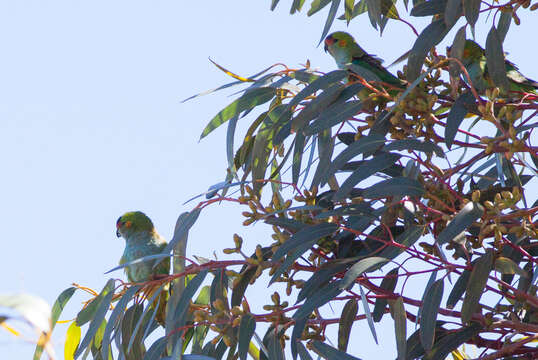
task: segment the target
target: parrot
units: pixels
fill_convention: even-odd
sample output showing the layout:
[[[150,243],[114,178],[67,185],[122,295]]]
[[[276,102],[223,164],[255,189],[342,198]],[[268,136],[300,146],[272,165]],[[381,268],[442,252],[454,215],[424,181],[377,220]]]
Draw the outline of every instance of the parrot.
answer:
[[[150,218],[140,211],[132,211],[124,214],[117,220],[116,227],[116,236],[125,238],[125,248],[122,256],[120,260],[120,265],[146,256],[159,254],[163,251],[167,244],[166,240],[157,232]],[[162,260],[158,259],[144,262],[127,266],[125,270],[127,277],[130,282],[142,282],[156,279],[160,276],[169,275],[170,265],[170,259],[166,258]],[[154,263],[160,261],[162,262],[153,269]]]
[[[472,40],[466,40],[464,47],[462,62],[468,73],[473,85],[479,94],[484,94],[486,89],[495,87],[488,73],[485,51],[482,47]],[[509,91],[514,92],[536,93],[538,86],[538,82],[528,78],[521,74],[516,66],[511,62],[505,59],[505,67],[510,86]],[[501,91],[501,94],[506,95],[506,94]]]
[[[374,80],[382,82],[392,87],[404,89],[406,85],[382,66],[382,60],[374,56],[369,54],[361,48],[350,34],[342,31],[338,31],[328,35],[324,41],[324,48],[334,59],[339,69],[347,69],[352,71],[363,77],[369,81]]]
[[[119,217],[116,223],[116,236],[125,238],[125,248],[122,256],[120,260],[120,265],[127,263],[146,256],[159,254],[163,252],[167,244],[166,240],[158,233],[149,217],[139,210],[126,213]],[[158,279],[169,275],[170,269],[170,257],[152,260],[130,265],[125,268],[125,272],[129,281],[139,283]],[[169,298],[169,293],[170,287],[168,283],[163,288],[159,296],[156,297],[151,305],[152,308],[159,307],[157,312],[155,318],[160,325],[165,327],[166,309],[166,305]],[[151,299],[158,288],[150,287],[145,291],[147,299]],[[154,268],[156,261],[160,263]]]

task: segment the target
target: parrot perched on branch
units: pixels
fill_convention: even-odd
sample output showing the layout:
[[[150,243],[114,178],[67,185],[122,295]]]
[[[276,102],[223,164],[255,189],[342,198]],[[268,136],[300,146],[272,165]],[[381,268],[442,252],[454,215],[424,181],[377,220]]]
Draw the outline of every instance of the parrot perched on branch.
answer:
[[[347,69],[359,75],[369,81],[376,81],[384,83],[392,87],[404,89],[406,85],[382,66],[382,60],[368,53],[360,47],[351,35],[345,32],[338,31],[328,35],[325,39],[324,49],[334,58],[339,69]]]
[[[120,265],[146,256],[159,254],[163,251],[167,244],[163,237],[158,234],[151,220],[143,213],[138,210],[133,212],[127,212],[118,219],[116,224],[117,236],[125,238],[125,249],[120,261]],[[127,266],[125,270],[127,277],[130,282],[142,282],[152,280],[164,275],[169,275],[170,265],[170,259],[166,258],[147,261]],[[154,264],[160,261],[159,265],[153,268]]]
[[[484,94],[486,89],[490,89],[495,87],[488,72],[485,51],[482,47],[472,40],[466,40],[464,47],[464,51],[462,59],[462,63],[469,74],[473,86],[479,94]],[[521,74],[516,66],[511,62],[505,59],[505,66],[508,80],[510,85],[509,92],[516,93],[535,93],[538,88],[538,82],[528,78]],[[464,75],[464,80],[468,80]]]

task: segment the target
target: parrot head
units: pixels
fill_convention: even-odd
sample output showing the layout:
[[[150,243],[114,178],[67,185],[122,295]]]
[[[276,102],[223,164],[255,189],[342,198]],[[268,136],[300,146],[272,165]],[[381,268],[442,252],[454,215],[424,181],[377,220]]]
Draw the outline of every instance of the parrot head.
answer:
[[[132,212],[128,212],[124,214],[117,220],[116,227],[116,236],[125,238],[133,233],[140,232],[150,232],[154,230],[154,226],[152,222],[149,217],[142,212],[138,211],[134,211]]]
[[[470,63],[475,62],[481,59],[485,54],[485,50],[479,45],[475,42],[471,40],[466,40],[464,47],[463,57],[464,63]]]
[[[345,32],[338,31],[328,35],[324,41],[324,47],[325,51],[329,53],[336,60],[339,65],[341,65],[352,62],[354,56],[362,56],[365,52],[358,45],[350,34]]]

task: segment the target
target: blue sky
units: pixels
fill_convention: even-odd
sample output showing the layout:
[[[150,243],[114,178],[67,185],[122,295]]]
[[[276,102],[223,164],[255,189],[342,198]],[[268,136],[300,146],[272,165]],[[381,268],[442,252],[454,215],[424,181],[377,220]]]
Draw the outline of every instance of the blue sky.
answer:
[[[231,81],[207,61],[208,57],[242,75],[252,74],[273,63],[282,62],[294,68],[309,59],[314,67],[329,71],[335,67],[332,59],[317,46],[327,11],[308,19],[305,14],[288,16],[289,1],[281,4],[276,12],[269,12],[269,1],[200,2],[158,1],[35,1],[19,0],[0,2],[0,150],[2,167],[0,221],[4,254],[0,267],[2,278],[1,293],[28,292],[41,296],[52,304],[59,293],[74,282],[100,290],[109,277],[103,273],[116,265],[125,244],[115,236],[115,221],[125,211],[142,210],[151,217],[162,235],[170,239],[177,216],[196,204],[182,205],[184,201],[222,180],[225,174],[224,132],[219,130],[199,143],[199,136],[206,122],[233,99],[225,92],[182,103],[187,96]],[[262,224],[250,229],[241,228],[241,209],[227,203],[204,211],[191,233],[188,253],[207,257],[232,244],[232,233],[239,232],[252,247],[268,233]],[[364,48],[390,63],[411,46],[415,37],[403,23],[390,22],[382,38],[372,29],[366,15],[352,22],[349,28]],[[526,75],[538,79],[535,47],[529,48],[534,27],[529,19],[522,17],[523,25],[511,28],[504,47]],[[0,331],[0,358],[27,359],[33,352],[33,346]],[[72,318],[85,296],[79,294],[72,301],[62,318]],[[379,356],[379,346],[363,346],[356,354],[362,357]],[[53,336],[60,356],[66,326],[59,326]],[[488,28],[479,24],[478,37],[482,43]],[[345,30],[345,22],[337,21],[332,29]],[[423,18],[417,26],[420,32],[427,22]],[[444,54],[445,42],[437,49]],[[392,330],[388,327],[387,337],[392,339]]]

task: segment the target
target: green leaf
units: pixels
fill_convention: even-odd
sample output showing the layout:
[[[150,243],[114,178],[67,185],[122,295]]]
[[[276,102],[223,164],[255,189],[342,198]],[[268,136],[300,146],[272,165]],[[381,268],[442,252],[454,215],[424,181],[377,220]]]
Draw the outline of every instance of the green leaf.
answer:
[[[300,319],[295,320],[295,322],[292,333],[290,341],[290,348],[293,360],[297,358],[297,353],[303,351],[306,353],[306,358],[310,358],[312,360],[300,340],[304,329],[308,320],[309,319],[305,317]],[[301,359],[305,359],[304,354],[301,354]]]
[[[100,305],[103,300],[109,292],[113,292],[114,288],[114,280],[110,279],[106,284],[99,295],[88,305],[77,314],[76,321],[79,327],[83,325],[94,318],[94,316]]]
[[[454,350],[481,332],[483,326],[476,322],[472,322],[470,325],[463,328],[459,330],[450,332],[435,343],[435,345],[431,351],[424,357],[424,360],[431,360],[444,359]]]
[[[239,356],[240,360],[246,360],[247,358],[248,350],[252,337],[254,334],[256,326],[256,322],[254,317],[250,314],[244,314],[241,318],[239,328],[238,351]]]
[[[366,179],[378,172],[384,170],[392,165],[400,159],[401,155],[392,153],[381,153],[380,155],[374,156],[371,160],[367,160],[362,163],[345,180],[337,191],[333,196],[333,200],[337,201],[345,198],[350,193],[354,186],[361,181]]]
[[[277,249],[273,257],[273,261],[277,261],[283,257],[288,252],[292,250],[295,251],[291,254],[289,254],[284,262],[274,273],[269,283],[271,284],[277,279],[306,251],[314,245],[323,237],[330,235],[336,231],[339,226],[333,223],[322,223],[320,224],[314,225],[304,229],[296,233]]]
[[[444,19],[441,18],[432,22],[421,32],[414,44],[408,58],[407,80],[411,82],[415,80],[419,77],[425,59],[429,51],[442,40],[450,28],[446,26]]]
[[[304,346],[301,342],[296,342],[297,346],[297,351],[301,359],[302,360],[313,360],[312,358]],[[296,357],[293,358],[296,359]]]
[[[467,286],[464,300],[461,311],[461,318],[463,323],[467,323],[471,320],[472,316],[478,309],[480,299],[484,291],[493,263],[493,253],[492,249],[488,249],[484,255],[478,259],[471,273]]]
[[[336,157],[329,166],[325,173],[325,175],[320,179],[320,183],[325,184],[329,178],[333,175],[341,168],[350,160],[356,156],[365,152],[371,151],[375,150],[381,146],[385,143],[385,137],[377,134],[373,134],[361,138],[354,142],[341,152]]]
[[[268,117],[258,132],[254,141],[251,163],[253,187],[255,193],[259,193],[264,184],[265,175],[272,147],[272,141],[274,133],[274,129],[271,125]]]
[[[327,129],[317,135],[318,145],[318,164],[312,180],[311,189],[317,186],[325,175],[328,167],[330,166],[330,163],[334,149],[334,139],[331,134],[331,129]],[[330,175],[326,178],[329,179]]]
[[[470,270],[464,270],[454,285],[450,293],[446,303],[446,308],[450,309],[454,308],[455,304],[460,300],[467,286],[469,280],[470,274]]]
[[[419,17],[426,16],[430,16],[444,13],[447,5],[447,0],[432,0],[428,1],[424,1],[419,3],[413,7],[410,13],[411,16]]]
[[[322,342],[316,340],[311,343],[312,348],[315,352],[322,357],[328,360],[360,360],[360,359],[338,350]]]
[[[190,229],[196,221],[201,211],[201,208],[197,208],[189,212],[185,212],[181,214],[178,218],[176,222],[174,233],[172,240],[171,240],[163,251],[164,254],[169,253],[174,249],[179,241],[183,239],[187,236]]]
[[[404,246],[407,248],[411,247],[422,235],[424,231],[424,227],[419,225],[412,225],[406,229],[403,233],[399,234],[394,240],[395,242]],[[396,246],[389,246],[380,253],[379,255],[388,259],[394,259],[405,250],[401,248]]]
[[[497,26],[497,31],[499,38],[501,42],[504,42],[507,32],[509,29],[511,23],[512,17],[512,12],[501,12]]]
[[[495,261],[495,269],[501,273],[504,274],[517,274],[521,276],[526,278],[528,276],[527,272],[520,268],[512,259],[505,257],[498,257]]]
[[[340,317],[338,333],[338,349],[341,351],[346,352],[348,344],[352,326],[355,321],[355,317],[357,316],[358,308],[358,304],[356,299],[350,299],[345,304]]]
[[[135,346],[132,348],[130,352],[127,351],[127,347],[130,339],[134,334],[135,325],[142,315],[143,309],[143,305],[140,303],[135,303],[126,310],[123,318],[121,324],[121,346],[119,350],[123,352],[126,359],[137,359],[142,358],[145,350],[141,333],[136,334],[137,341]]]
[[[341,293],[340,285],[340,281],[335,281],[324,287],[320,289],[309,297],[307,299],[303,305],[293,314],[293,319],[297,320],[306,317],[311,314],[313,310],[322,306],[328,302]]]
[[[109,279],[100,295],[101,299],[99,301],[98,306],[93,314],[91,322],[87,331],[75,354],[75,357],[79,357],[82,353],[90,343],[97,331],[100,327],[110,306],[111,301],[114,294],[114,287],[115,283],[114,279]],[[77,324],[81,324],[78,321],[78,316],[77,319]]]
[[[332,84],[313,99],[306,103],[301,111],[293,118],[291,128],[296,132],[300,132],[308,122],[317,117],[322,110],[325,109],[335,101],[342,93],[344,91],[345,85],[340,82],[341,79],[338,79],[338,82]],[[324,80],[325,76],[317,80]],[[311,95],[314,92],[308,91]],[[313,83],[309,86],[315,85]]]
[[[445,143],[450,150],[454,140],[458,129],[460,125],[469,111],[471,106],[475,105],[475,100],[474,96],[471,91],[466,91],[459,96],[454,103],[448,115],[445,130]]]
[[[297,297],[296,303],[297,303],[311,296],[316,291],[327,283],[337,274],[345,270],[353,260],[351,259],[344,259],[340,260],[335,260],[329,261],[320,266],[320,267],[303,285]]]
[[[501,39],[494,25],[490,30],[487,36],[485,53],[486,55],[487,67],[488,73],[496,86],[507,91],[511,88],[510,87],[506,72],[506,68],[503,48]]]
[[[450,241],[468,228],[479,218],[483,215],[484,209],[482,205],[478,203],[470,202],[466,204],[450,222],[444,230],[438,235],[436,240],[439,245],[442,245]]]
[[[313,15],[322,9],[332,1],[330,0],[314,0],[313,2],[312,0],[311,6],[308,12],[307,11],[307,16],[311,16]]]
[[[188,305],[195,293],[198,289],[207,275],[208,271],[206,268],[197,274],[193,279],[189,281],[178,302],[173,312],[174,314],[174,319],[178,319],[177,320],[176,324],[181,324],[177,326],[182,326],[181,322],[183,321],[188,309]]]
[[[421,342],[425,350],[428,351],[432,348],[434,341],[437,316],[442,298],[444,286],[443,279],[439,279],[430,286],[426,291],[423,297],[423,303],[421,308],[420,329],[420,336]]]
[[[425,191],[420,182],[416,180],[405,177],[398,177],[385,180],[377,183],[365,189],[362,195],[366,198],[385,198],[389,196],[421,196]]]
[[[108,320],[103,336],[101,355],[103,359],[106,359],[107,357],[109,345],[112,339],[110,337],[114,328],[118,325],[121,320],[121,315],[123,315],[127,304],[141,287],[137,285],[128,288],[127,290],[117,303]]]
[[[395,300],[390,301],[391,312],[393,316],[395,324],[395,333],[397,349],[398,356],[398,360],[404,360],[406,357],[407,348],[406,333],[406,320],[407,322],[406,314],[403,302],[403,298],[400,296]]]
[[[64,345],[64,359],[73,359],[76,350],[80,341],[81,337],[81,329],[74,320],[68,328]]]
[[[313,225],[300,230],[295,234],[291,237],[278,248],[273,256],[273,261],[278,261],[283,257],[290,251],[307,242],[314,244],[321,238],[332,234],[338,229],[338,225],[333,223],[322,223]]]
[[[309,126],[304,129],[303,133],[306,135],[312,135],[334,126],[353,117],[355,115],[360,112],[362,105],[362,101],[354,100],[343,103],[337,103],[323,111],[321,113],[315,121]]]
[[[296,185],[299,181],[299,177],[300,177],[302,157],[303,155],[305,143],[305,136],[301,133],[297,133],[295,139],[293,158],[292,169],[292,182]]]
[[[354,4],[355,0],[345,0],[345,18],[348,25],[350,21],[351,21],[353,13],[354,8]]]
[[[462,11],[462,0],[448,0],[446,3],[446,7],[444,11],[444,15],[445,23],[448,27],[452,27],[458,20],[461,15]]]
[[[162,359],[163,352],[165,351],[168,340],[168,336],[163,336],[155,341],[149,348],[144,356],[144,360],[155,360]],[[185,359],[185,356],[182,358]]]
[[[464,1],[463,2],[463,9],[465,17],[467,21],[471,26],[473,29],[476,22],[478,19],[481,2],[481,0],[466,0]]]
[[[290,10],[290,14],[294,14],[295,12],[299,12],[301,9],[303,5],[305,0],[294,0],[292,4],[292,6]]]
[[[370,330],[373,337],[376,343],[377,345],[378,343],[377,336],[376,334],[375,327],[372,316],[370,311],[368,302],[362,286],[359,285],[360,294],[361,296],[361,300],[365,313]]]
[[[64,290],[57,298],[52,308],[51,315],[51,326],[50,330],[52,331],[57,323],[58,319],[67,303],[71,298],[77,288],[71,287]],[[43,346],[38,344],[35,350],[33,359],[36,360],[40,359],[43,351],[44,350]]]
[[[381,14],[381,1],[377,0],[366,0],[368,15],[371,23],[374,28],[377,29],[377,24],[381,24],[382,23]]]
[[[380,288],[385,290],[389,293],[393,293],[396,287],[398,279],[397,274],[398,276],[398,268],[394,268],[394,269],[387,273],[380,284]],[[372,316],[374,321],[377,322],[381,321],[382,318],[385,313],[386,306],[388,301],[386,298],[381,298],[377,297],[375,302],[374,309]]]
[[[202,139],[218,127],[235,116],[237,116],[242,112],[253,108],[269,101],[275,96],[276,89],[271,87],[260,87],[262,88],[257,88],[246,93],[238,99],[234,101],[218,113],[209,123],[204,129],[200,137]]]
[[[398,150],[396,151],[407,150],[414,150],[424,152],[430,154],[434,152],[439,157],[444,158],[446,157],[444,151],[439,146],[432,142],[428,141],[424,141],[416,139],[404,139],[391,142],[385,145],[381,150],[387,151]]]
[[[340,289],[345,289],[352,285],[355,281],[361,274],[379,269],[389,261],[388,259],[380,257],[370,257],[361,260],[352,266],[346,273],[341,281],[340,285]]]
[[[466,26],[462,26],[457,32],[455,36],[451,47],[450,48],[450,57],[457,59],[461,61],[463,60],[464,49],[466,41]],[[460,64],[455,61],[451,61],[449,67],[449,71],[451,76],[455,78],[459,77],[461,71]],[[457,1],[461,3],[461,0],[450,0],[449,4],[454,1]],[[449,132],[445,128],[445,138]],[[448,128],[448,123],[446,127]],[[452,137],[453,142],[454,137]],[[460,16],[460,13],[457,14]]]
[[[339,7],[340,3],[341,0],[332,0],[332,2],[322,33],[320,40],[318,44],[319,46],[324,39],[327,35],[336,16],[336,13]]]
[[[268,360],[284,360],[284,355],[283,350],[280,343],[280,333],[273,328],[269,328],[267,336]]]

